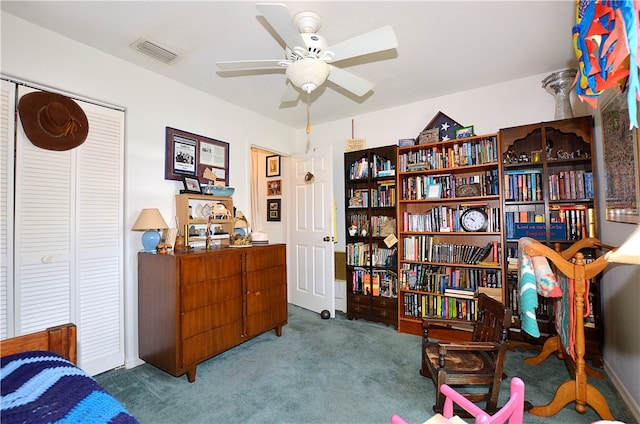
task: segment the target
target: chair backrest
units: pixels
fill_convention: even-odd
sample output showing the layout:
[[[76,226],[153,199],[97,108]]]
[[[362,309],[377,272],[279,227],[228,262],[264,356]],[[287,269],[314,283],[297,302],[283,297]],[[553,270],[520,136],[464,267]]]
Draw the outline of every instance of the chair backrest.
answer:
[[[443,412],[443,416],[450,419],[453,415],[453,404],[455,403],[475,417],[475,424],[501,424],[507,422],[510,424],[522,424],[524,413],[524,400],[525,384],[519,377],[513,377],[510,386],[510,397],[506,404],[495,413],[491,415],[481,409],[475,404],[453,389],[449,385],[444,384],[440,387],[442,394],[446,395]]]
[[[478,316],[477,323],[474,329],[472,337],[472,341],[485,342],[506,342],[508,334],[508,330],[511,325],[512,311],[506,307],[499,301],[481,292],[478,297]]]

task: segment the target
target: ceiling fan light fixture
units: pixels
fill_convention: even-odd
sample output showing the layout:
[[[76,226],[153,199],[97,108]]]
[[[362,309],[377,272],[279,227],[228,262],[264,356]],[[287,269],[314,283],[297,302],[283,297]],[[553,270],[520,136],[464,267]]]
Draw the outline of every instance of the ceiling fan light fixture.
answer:
[[[293,85],[308,93],[310,93],[325,82],[331,69],[327,63],[319,59],[305,58],[291,63],[287,68],[286,75]]]

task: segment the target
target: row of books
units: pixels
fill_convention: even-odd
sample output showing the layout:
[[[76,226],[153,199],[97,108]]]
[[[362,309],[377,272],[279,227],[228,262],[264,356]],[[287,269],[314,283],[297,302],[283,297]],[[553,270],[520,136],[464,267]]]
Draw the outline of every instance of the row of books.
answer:
[[[372,215],[371,218],[371,236],[376,237],[381,237],[384,229],[389,227],[393,228],[395,234],[396,221],[395,217],[391,216],[381,215]]]
[[[399,165],[401,172],[405,172],[415,170],[426,170],[452,168],[466,166],[491,163],[495,163],[498,159],[497,138],[494,137],[487,138],[444,146],[435,145],[430,147],[417,150],[413,150],[402,154],[399,158]]]
[[[461,177],[452,174],[422,175],[409,176],[402,178],[402,184],[401,191],[403,200],[420,200],[432,198],[445,198],[468,197],[468,195],[457,195],[456,189],[473,184],[478,186],[477,196],[495,195],[499,194],[499,188],[498,171],[494,169],[473,175]]]
[[[395,167],[392,160],[378,155],[373,153],[372,160],[372,176],[375,178],[387,177],[395,175]]]
[[[362,242],[357,243],[348,243],[346,246],[346,259],[347,265],[356,266],[375,266],[382,267],[387,266],[389,257],[396,255],[396,248],[379,247],[377,243],[370,244]]]
[[[579,170],[572,170],[570,171],[562,171],[556,174],[552,174],[548,176],[549,184],[549,196],[550,200],[564,200],[587,199],[592,199],[594,196],[593,173],[589,171]]]
[[[504,176],[504,192],[505,200],[510,201],[539,201],[543,200],[542,173],[542,169],[529,169],[525,170],[507,170]]]
[[[403,264],[400,274],[400,279],[399,283],[402,288],[412,290],[417,290],[435,293],[444,294],[446,288],[458,289],[459,288],[466,288],[475,291],[480,287],[497,288],[502,287],[502,279],[501,270],[489,268],[467,268],[449,267],[419,264]]]
[[[482,261],[490,255],[490,261],[499,262],[499,245],[498,241],[492,241],[483,246],[465,244],[445,243],[437,243],[435,236],[429,235],[421,235],[419,236],[411,236],[405,237],[403,241],[404,253],[403,260],[412,261],[469,264],[476,264]]]
[[[500,208],[481,205],[461,204],[456,207],[445,205],[438,206],[421,213],[416,213],[405,211],[403,213],[403,231],[414,232],[455,232],[464,231],[460,225],[460,217],[464,211],[470,207],[479,208],[483,208],[487,215],[488,219],[487,232],[500,232]]]
[[[369,174],[369,163],[366,157],[364,157],[359,160],[353,163],[349,167],[348,174],[348,178],[351,180],[364,179],[368,178]]]
[[[377,188],[371,190],[371,207],[395,207],[396,195],[395,180],[390,182],[380,182]]]
[[[361,268],[360,269],[356,269],[351,272],[351,287],[352,293],[356,293],[384,297],[397,297],[397,276],[394,272],[386,270],[375,270],[370,273],[365,269]]]
[[[558,226],[560,234],[552,234],[550,238],[555,239],[578,240],[588,237],[595,237],[595,212],[593,208],[578,204],[558,204],[550,206],[550,220]],[[561,234],[564,230],[564,235]]]
[[[403,297],[403,307],[404,316],[417,318],[432,317],[437,317],[450,319],[477,320],[477,299],[467,299],[429,294],[409,293],[405,293]]]

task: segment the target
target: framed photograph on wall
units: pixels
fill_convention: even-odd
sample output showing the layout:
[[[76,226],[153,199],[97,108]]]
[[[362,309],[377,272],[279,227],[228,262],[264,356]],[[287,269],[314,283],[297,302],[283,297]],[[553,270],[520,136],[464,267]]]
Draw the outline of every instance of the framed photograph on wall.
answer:
[[[272,156],[266,156],[266,177],[275,177],[281,175],[280,166],[280,155],[274,155]]]
[[[281,221],[281,199],[267,199],[267,221]]]
[[[612,98],[602,107],[601,112],[604,167],[606,218],[609,221],[629,223],[640,223],[640,175],[639,154],[640,146],[638,130],[634,129],[630,130],[630,123],[627,104],[626,93],[616,91]]]
[[[195,176],[203,179],[206,170],[208,175],[215,174],[215,180],[224,182],[227,187],[229,183],[229,143],[217,140],[169,127],[166,127],[166,138],[165,179],[182,181],[184,176]]]
[[[278,179],[276,180],[268,180],[267,183],[267,196],[280,196],[282,192],[281,189],[281,181],[283,180]]]

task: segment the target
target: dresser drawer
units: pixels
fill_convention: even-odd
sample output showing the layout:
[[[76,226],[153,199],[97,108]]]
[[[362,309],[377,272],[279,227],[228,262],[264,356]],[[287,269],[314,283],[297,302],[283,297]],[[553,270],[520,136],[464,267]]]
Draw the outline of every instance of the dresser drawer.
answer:
[[[181,336],[183,340],[200,333],[235,322],[242,324],[242,298],[240,297],[222,303],[220,303],[182,313],[182,332]]]
[[[200,362],[239,344],[244,340],[242,336],[242,322],[232,322],[186,339],[182,341],[182,349],[180,352],[182,359],[180,366],[183,367]]]
[[[215,279],[198,283],[184,284],[181,287],[181,311],[184,312],[227,301],[242,296],[242,284],[241,279],[237,276],[230,276],[230,277]]]
[[[207,255],[202,255],[183,258],[180,263],[180,277],[181,283],[185,285],[202,282],[233,276],[237,276],[238,280],[241,280],[242,266],[241,255],[230,253],[231,254]]]

